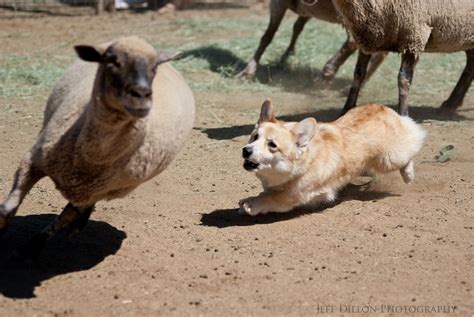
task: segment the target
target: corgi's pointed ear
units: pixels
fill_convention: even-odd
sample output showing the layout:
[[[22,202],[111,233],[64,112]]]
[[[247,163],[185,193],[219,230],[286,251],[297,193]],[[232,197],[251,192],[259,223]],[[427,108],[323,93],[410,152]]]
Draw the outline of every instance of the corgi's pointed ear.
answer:
[[[299,122],[293,127],[292,132],[296,137],[296,143],[299,148],[306,147],[314,136],[317,130],[317,123],[315,119],[313,118],[307,118]]]
[[[266,99],[262,105],[259,119],[258,124],[260,124],[264,122],[276,122],[276,120],[273,108],[272,103],[270,99]]]

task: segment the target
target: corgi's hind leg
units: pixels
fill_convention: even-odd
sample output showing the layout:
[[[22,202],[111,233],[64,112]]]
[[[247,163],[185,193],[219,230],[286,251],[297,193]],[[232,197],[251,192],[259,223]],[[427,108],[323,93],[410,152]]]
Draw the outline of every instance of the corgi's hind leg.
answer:
[[[400,169],[400,173],[405,183],[409,184],[410,183],[414,180],[415,175],[414,168],[414,164],[412,160],[410,160],[405,166]]]

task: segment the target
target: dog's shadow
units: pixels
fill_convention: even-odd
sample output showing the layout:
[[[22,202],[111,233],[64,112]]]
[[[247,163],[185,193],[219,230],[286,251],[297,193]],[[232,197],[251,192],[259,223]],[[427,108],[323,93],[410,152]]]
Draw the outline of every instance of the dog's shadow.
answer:
[[[35,297],[35,288],[40,286],[42,282],[56,276],[73,272],[88,270],[100,263],[107,257],[114,254],[120,249],[122,242],[127,236],[124,232],[104,222],[90,220],[84,230],[76,236],[68,238],[63,234],[59,234],[48,242],[36,263],[14,260],[13,253],[20,248],[37,232],[53,221],[56,216],[52,214],[42,214],[40,215],[18,216],[13,218],[8,231],[0,240],[0,294],[6,297],[18,299],[25,299]]]
[[[240,226],[249,226],[267,224],[295,219],[308,214],[314,214],[321,213],[338,205],[345,201],[353,200],[364,201],[376,201],[388,197],[395,197],[400,195],[387,192],[367,190],[369,191],[362,190],[365,186],[349,184],[339,193],[339,197],[335,202],[322,204],[314,207],[308,207],[296,208],[290,212],[282,213],[270,213],[263,215],[259,215],[254,217],[246,215],[242,215],[238,213],[238,209],[218,209],[206,214],[201,215],[201,225],[205,226],[221,228]]]

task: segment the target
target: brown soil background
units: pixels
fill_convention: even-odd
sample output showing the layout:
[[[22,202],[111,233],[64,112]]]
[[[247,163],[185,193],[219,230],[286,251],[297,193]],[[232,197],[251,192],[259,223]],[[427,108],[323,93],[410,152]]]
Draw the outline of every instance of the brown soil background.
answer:
[[[281,215],[271,214],[254,218],[238,215],[236,211],[238,199],[259,193],[260,186],[256,178],[242,169],[240,151],[257,117],[259,106],[268,93],[243,90],[238,92],[196,92],[197,116],[192,136],[174,163],[163,173],[124,199],[100,203],[85,231],[70,239],[61,236],[51,241],[41,257],[41,267],[7,267],[6,256],[49,221],[66,203],[48,179],[39,182],[25,200],[9,231],[0,241],[0,316],[55,316],[262,315],[315,315],[322,312],[322,306],[334,305],[333,316],[343,315],[347,305],[358,306],[370,305],[380,310],[382,305],[411,306],[455,306],[457,315],[468,316],[474,313],[473,293],[473,242],[474,136],[474,94],[468,94],[462,109],[454,119],[439,117],[434,110],[444,99],[435,94],[421,106],[412,108],[412,114],[430,134],[416,165],[416,181],[407,187],[397,173],[383,176],[373,188],[364,191],[354,185],[343,191],[335,205],[315,210],[300,210]],[[51,54],[65,54],[73,58],[71,46],[78,43],[98,43],[125,33],[130,26],[143,25],[147,20],[175,18],[151,14],[131,15],[120,13],[114,16],[94,17],[50,17],[0,20],[0,54],[13,54],[27,51],[32,55],[47,58]],[[7,194],[20,157],[33,143],[41,125],[43,107],[49,92],[45,91],[32,98],[9,100],[15,110],[0,113],[0,192]],[[306,94],[288,91],[271,93],[279,114],[288,119],[300,119],[310,115],[322,120],[334,119],[345,98],[331,93]],[[245,8],[204,12],[199,10],[180,13],[183,18],[206,14],[238,17],[247,14]],[[449,162],[439,164],[434,158],[442,144],[453,144],[457,151]],[[172,30],[152,32],[143,27],[143,36],[152,42],[156,38],[173,40]],[[183,73],[191,81],[207,81],[208,73]],[[373,101],[370,94],[363,94],[362,101]],[[446,85],[444,96],[453,88]]]

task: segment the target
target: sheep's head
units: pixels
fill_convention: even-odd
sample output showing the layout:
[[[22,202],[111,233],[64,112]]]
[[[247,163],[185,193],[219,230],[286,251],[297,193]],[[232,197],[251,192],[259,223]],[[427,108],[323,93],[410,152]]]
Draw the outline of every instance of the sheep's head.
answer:
[[[91,62],[96,62],[100,64],[98,77],[100,81],[96,84],[100,85],[98,92],[108,105],[135,118],[143,118],[148,114],[152,106],[152,84],[158,65],[176,58],[181,53],[163,54],[157,54],[154,48],[143,40],[136,37],[126,37],[116,41],[107,47],[100,47],[83,45],[75,46],[75,50],[81,59]]]

